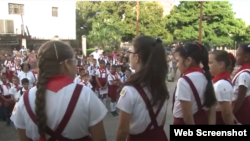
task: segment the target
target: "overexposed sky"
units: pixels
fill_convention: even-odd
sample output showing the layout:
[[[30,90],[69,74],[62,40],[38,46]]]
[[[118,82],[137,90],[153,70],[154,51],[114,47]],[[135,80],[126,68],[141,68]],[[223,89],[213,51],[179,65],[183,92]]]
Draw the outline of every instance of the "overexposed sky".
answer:
[[[244,21],[249,24],[250,24],[250,17],[249,13],[250,13],[248,9],[250,8],[250,0],[234,0],[229,2],[232,4],[233,11],[236,13],[235,16],[237,18],[242,18],[243,20]],[[179,3],[179,1],[175,1],[175,5],[178,5]]]

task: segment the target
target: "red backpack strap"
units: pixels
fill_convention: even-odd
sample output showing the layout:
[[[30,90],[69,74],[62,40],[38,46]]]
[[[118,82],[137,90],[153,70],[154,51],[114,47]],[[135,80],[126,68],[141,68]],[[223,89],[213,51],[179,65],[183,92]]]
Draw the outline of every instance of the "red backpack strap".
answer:
[[[201,110],[202,110],[202,106],[199,95],[196,88],[193,83],[190,79],[189,77],[185,76],[181,77],[184,78],[186,80],[190,87],[192,91],[196,102],[198,107],[198,111]]]
[[[152,126],[152,124],[155,128],[158,127],[159,127],[156,119],[159,113],[162,108],[164,103],[164,101],[162,102],[163,104],[161,104],[158,108],[156,113],[158,114],[156,114],[154,113],[150,100],[149,101],[148,97],[145,92],[141,86],[136,86],[135,88],[138,92],[145,103],[146,106],[149,113],[149,114],[151,121],[151,122],[147,127],[145,131],[148,130],[150,130]]]

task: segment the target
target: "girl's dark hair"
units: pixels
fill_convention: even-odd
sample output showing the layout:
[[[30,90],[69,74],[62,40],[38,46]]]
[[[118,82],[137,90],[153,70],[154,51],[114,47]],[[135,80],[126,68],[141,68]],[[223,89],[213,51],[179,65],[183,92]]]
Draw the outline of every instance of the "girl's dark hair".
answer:
[[[110,63],[105,64],[108,65],[110,66]]]
[[[225,64],[225,68],[228,69],[230,68],[231,64],[230,56],[229,55],[226,51],[222,50],[216,50],[212,52],[209,53],[212,54],[215,56],[215,60],[219,62],[224,62]]]
[[[175,52],[178,52],[182,58],[187,59],[185,58],[191,57],[195,62],[198,66],[201,62],[203,66],[203,68],[205,73],[204,73],[207,80],[208,81],[207,84],[205,92],[205,98],[203,106],[207,107],[209,108],[215,104],[216,104],[216,99],[214,90],[213,85],[211,78],[211,74],[209,70],[208,61],[208,52],[206,48],[202,45],[197,42],[193,43],[188,43],[184,45],[177,47]]]
[[[152,106],[159,104],[161,100],[167,99],[169,98],[169,94],[166,83],[166,78],[168,69],[167,64],[165,57],[165,53],[164,48],[160,39],[156,39],[152,37],[148,36],[140,36],[135,39],[133,43],[134,51],[133,55],[134,54],[138,54],[139,57],[141,62],[141,66],[140,70],[131,76],[129,80],[122,84],[120,90],[125,86],[135,86],[142,85],[143,87],[147,86],[152,96]]]
[[[74,53],[71,47],[64,43],[60,41],[48,41],[40,47],[38,55],[38,63],[39,75],[37,85],[36,97],[35,102],[35,110],[37,121],[38,131],[40,135],[41,136],[45,136],[45,130],[47,121],[46,110],[45,112],[46,102],[46,85],[48,78],[61,74],[61,62],[62,62],[68,59],[73,59],[74,57]]]
[[[250,43],[248,44],[241,44],[239,47],[243,49],[244,53],[250,53]]]
[[[105,64],[105,61],[104,60],[100,60],[99,63],[101,64]]]
[[[28,68],[30,71],[31,67],[29,63],[22,63],[21,65],[21,69],[23,72],[24,65],[28,65]]]
[[[29,80],[27,78],[23,78],[21,81],[21,84],[29,83]]]

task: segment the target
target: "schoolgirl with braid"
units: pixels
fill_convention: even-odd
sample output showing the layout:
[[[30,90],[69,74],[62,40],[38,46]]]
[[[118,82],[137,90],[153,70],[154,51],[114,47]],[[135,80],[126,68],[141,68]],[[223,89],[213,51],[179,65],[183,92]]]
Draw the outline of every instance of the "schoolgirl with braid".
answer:
[[[177,47],[175,53],[175,57],[177,62],[177,66],[181,73],[183,74],[181,78],[179,78],[177,84],[173,98],[173,107],[174,125],[183,125],[206,124],[215,124],[215,118],[216,112],[215,108],[216,104],[216,99],[210,72],[208,64],[208,52],[206,48],[202,45],[196,42],[194,43],[188,43],[182,46]],[[206,115],[205,108],[209,109]],[[201,69],[200,64],[203,64]]]
[[[18,103],[16,113],[16,118],[14,123],[18,130],[20,141],[25,141],[29,140],[38,141],[56,140],[61,141],[71,140],[92,141],[92,140],[99,141],[106,141],[105,131],[103,125],[103,120],[107,113],[107,110],[99,99],[95,95],[90,88],[84,86],[73,82],[75,76],[77,71],[77,60],[74,59],[74,54],[72,48],[66,44],[60,41],[49,41],[40,47],[38,54],[38,70],[39,75],[37,85],[23,94]]]

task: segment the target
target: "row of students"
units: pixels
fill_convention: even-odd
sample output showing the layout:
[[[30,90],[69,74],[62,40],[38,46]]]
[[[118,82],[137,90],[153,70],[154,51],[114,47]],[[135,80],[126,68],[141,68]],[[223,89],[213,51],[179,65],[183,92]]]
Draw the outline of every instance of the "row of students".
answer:
[[[21,80],[22,84],[22,88],[19,84],[19,78],[16,76],[15,75],[12,79],[12,83],[9,83],[7,80],[6,75],[1,75],[0,95],[0,99],[1,99],[2,106],[4,113],[5,120],[7,121],[7,126],[11,125],[10,124],[10,116],[12,111],[15,104],[15,102],[17,102],[25,90],[27,90],[29,84],[29,80],[26,78],[25,78]]]
[[[173,97],[173,108],[174,124],[227,124],[231,125],[238,124],[250,124],[250,117],[248,113],[248,109],[250,105],[250,94],[248,94],[250,81],[250,71],[249,59],[250,46],[245,44],[240,46],[237,50],[236,55],[236,60],[225,51],[214,51],[209,54],[209,60],[208,57],[208,53],[205,47],[198,43],[192,43],[177,48],[175,53],[177,60],[177,65],[180,71],[184,75],[178,80],[175,93]],[[235,63],[242,66],[236,73],[231,81],[230,73]],[[203,70],[200,66],[201,62],[203,66]],[[214,76],[212,80],[211,74]]]
[[[88,70],[81,69],[80,71],[80,75],[79,76],[75,78],[74,82],[87,86],[97,93],[97,94],[102,101],[105,106],[106,106],[106,101],[108,97],[111,98],[110,109],[110,114],[113,116],[118,116],[118,114],[116,111],[116,103],[118,94],[117,91],[118,88],[121,83],[126,81],[130,76],[131,74],[131,70],[127,69],[123,75],[119,74],[119,71],[121,74],[120,67],[121,66],[114,66],[114,65],[110,68],[109,64],[105,65],[105,61],[103,60],[99,61],[99,63],[100,67],[94,69],[95,61],[94,59],[93,66],[92,65],[88,67]],[[92,75],[92,77],[88,77],[88,72],[92,72],[90,71],[94,71]],[[94,85],[95,87],[92,86]]]

